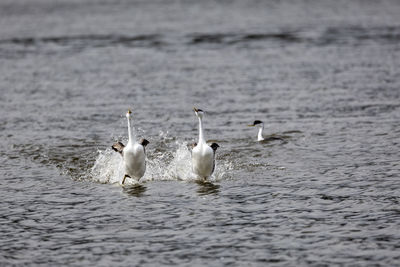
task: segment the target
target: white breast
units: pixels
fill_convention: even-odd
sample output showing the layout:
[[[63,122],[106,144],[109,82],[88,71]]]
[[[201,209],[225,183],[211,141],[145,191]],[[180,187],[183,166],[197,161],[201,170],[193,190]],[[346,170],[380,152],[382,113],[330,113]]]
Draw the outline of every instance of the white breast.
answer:
[[[125,170],[126,174],[133,178],[139,179],[144,175],[146,168],[145,156],[144,147],[141,145],[137,143],[133,144],[135,145],[128,146],[128,145],[124,148],[123,152],[123,156],[125,165]]]
[[[192,160],[193,172],[197,175],[202,178],[206,178],[210,176],[212,174],[214,166],[214,153],[211,147],[210,147],[206,144],[198,144],[197,146],[193,148],[192,155]]]

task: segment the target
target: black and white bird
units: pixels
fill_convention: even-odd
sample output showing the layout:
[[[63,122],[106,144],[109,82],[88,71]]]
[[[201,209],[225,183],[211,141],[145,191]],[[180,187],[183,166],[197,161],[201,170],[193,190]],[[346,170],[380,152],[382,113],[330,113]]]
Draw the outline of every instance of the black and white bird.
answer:
[[[129,139],[127,144],[125,147],[120,141],[112,145],[113,150],[120,153],[123,159],[124,163],[124,167],[125,173],[122,182],[123,185],[127,177],[129,178],[133,178],[139,181],[144,174],[146,170],[146,159],[145,148],[149,141],[142,138],[137,143],[132,134],[131,126],[130,122],[132,113],[129,109],[126,116],[128,123],[128,135]]]
[[[256,125],[259,129],[258,132],[257,141],[263,141],[266,139],[263,136],[264,123],[263,122],[259,120],[256,120],[252,123],[254,124],[247,125],[251,127],[256,127]]]
[[[199,138],[197,144],[193,147],[192,154],[192,168],[194,173],[200,178],[205,180],[212,175],[215,168],[215,152],[219,146],[215,143],[211,144],[211,146],[207,145],[204,135],[204,130],[202,121],[204,114],[203,110],[195,108],[194,107],[194,111],[199,121]]]
[[[280,136],[273,134],[268,136],[264,136],[263,134],[264,124],[263,122],[259,120],[256,120],[253,122],[254,123],[247,126],[253,127],[257,127],[259,128],[258,130],[257,141],[260,142],[266,143],[279,140],[285,142],[284,138],[286,137],[284,136]]]

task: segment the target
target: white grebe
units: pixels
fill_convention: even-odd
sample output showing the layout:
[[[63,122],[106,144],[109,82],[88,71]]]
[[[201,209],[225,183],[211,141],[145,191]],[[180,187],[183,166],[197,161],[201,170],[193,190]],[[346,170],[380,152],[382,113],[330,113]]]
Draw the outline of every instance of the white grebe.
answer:
[[[194,111],[199,121],[199,136],[198,143],[194,147],[192,151],[192,167],[193,171],[196,175],[204,180],[211,176],[214,170],[215,166],[215,150],[219,147],[218,144],[214,143],[211,146],[207,145],[204,136],[204,132],[202,120],[204,113],[201,109],[194,108]]]
[[[264,124],[263,122],[259,120],[255,120],[252,125],[247,125],[251,127],[257,126],[259,127],[257,141],[263,141],[264,139],[263,135],[262,133],[264,128]]]
[[[280,141],[285,142],[284,138],[288,138],[285,136],[281,136],[274,134],[266,136],[263,136],[264,123],[263,122],[259,120],[255,120],[253,123],[253,124],[247,126],[255,127],[253,126],[258,126],[259,128],[258,132],[257,141],[262,143],[266,143],[279,140]]]
[[[134,139],[132,135],[130,122],[131,114],[131,110],[127,110],[126,117],[128,121],[128,133],[129,139],[127,144],[125,147],[120,141],[111,146],[113,150],[120,153],[124,161],[125,174],[121,183],[124,184],[127,177],[136,179],[139,181],[144,174],[146,169],[146,164],[145,157],[146,159],[145,151],[145,147],[150,142],[142,138],[138,143]]]

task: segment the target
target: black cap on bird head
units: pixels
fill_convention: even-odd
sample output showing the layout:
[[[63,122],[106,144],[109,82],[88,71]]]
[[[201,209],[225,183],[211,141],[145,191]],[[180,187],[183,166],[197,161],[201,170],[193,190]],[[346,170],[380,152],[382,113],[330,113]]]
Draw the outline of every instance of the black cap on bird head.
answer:
[[[193,109],[196,114],[200,112],[200,113],[204,113],[205,112],[201,109],[199,109],[195,107]]]
[[[204,111],[200,109],[198,109],[194,107],[193,109],[195,113],[196,116],[201,119],[203,117],[204,113]]]
[[[247,126],[255,126],[259,124],[262,124],[263,122],[259,120],[255,120],[253,123],[253,124]]]

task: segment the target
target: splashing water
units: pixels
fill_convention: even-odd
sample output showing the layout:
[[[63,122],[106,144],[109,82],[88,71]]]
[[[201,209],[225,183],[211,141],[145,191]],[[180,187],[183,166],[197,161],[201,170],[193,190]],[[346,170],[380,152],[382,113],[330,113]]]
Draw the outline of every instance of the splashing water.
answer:
[[[147,166],[145,175],[140,180],[140,182],[159,180],[197,181],[197,177],[192,171],[191,154],[186,141],[176,141],[172,143],[167,134],[160,133],[161,143],[159,147],[166,148],[158,152],[154,147],[147,150]],[[98,151],[98,155],[89,175],[93,181],[101,183],[108,183],[112,184],[121,182],[124,175],[124,165],[121,156],[113,151],[109,148],[103,151]],[[217,182],[229,177],[229,170],[233,169],[232,163],[227,161],[219,160],[217,155],[216,164],[216,168],[213,174],[208,180],[212,182]],[[126,179],[127,184],[137,183],[135,179]],[[173,153],[169,151],[175,151]]]
[[[179,144],[179,142],[175,142],[178,146],[177,150],[176,151],[173,156],[173,158],[169,165],[167,169],[167,176],[170,177],[175,180],[192,180],[196,178],[194,173],[192,172],[191,167],[191,154],[187,147],[187,143],[185,142]]]
[[[90,172],[89,177],[94,181],[101,183],[117,183],[121,180],[124,175],[124,169],[123,162],[120,155],[111,150],[112,149],[107,148],[106,150],[102,151],[98,151],[99,154]]]

